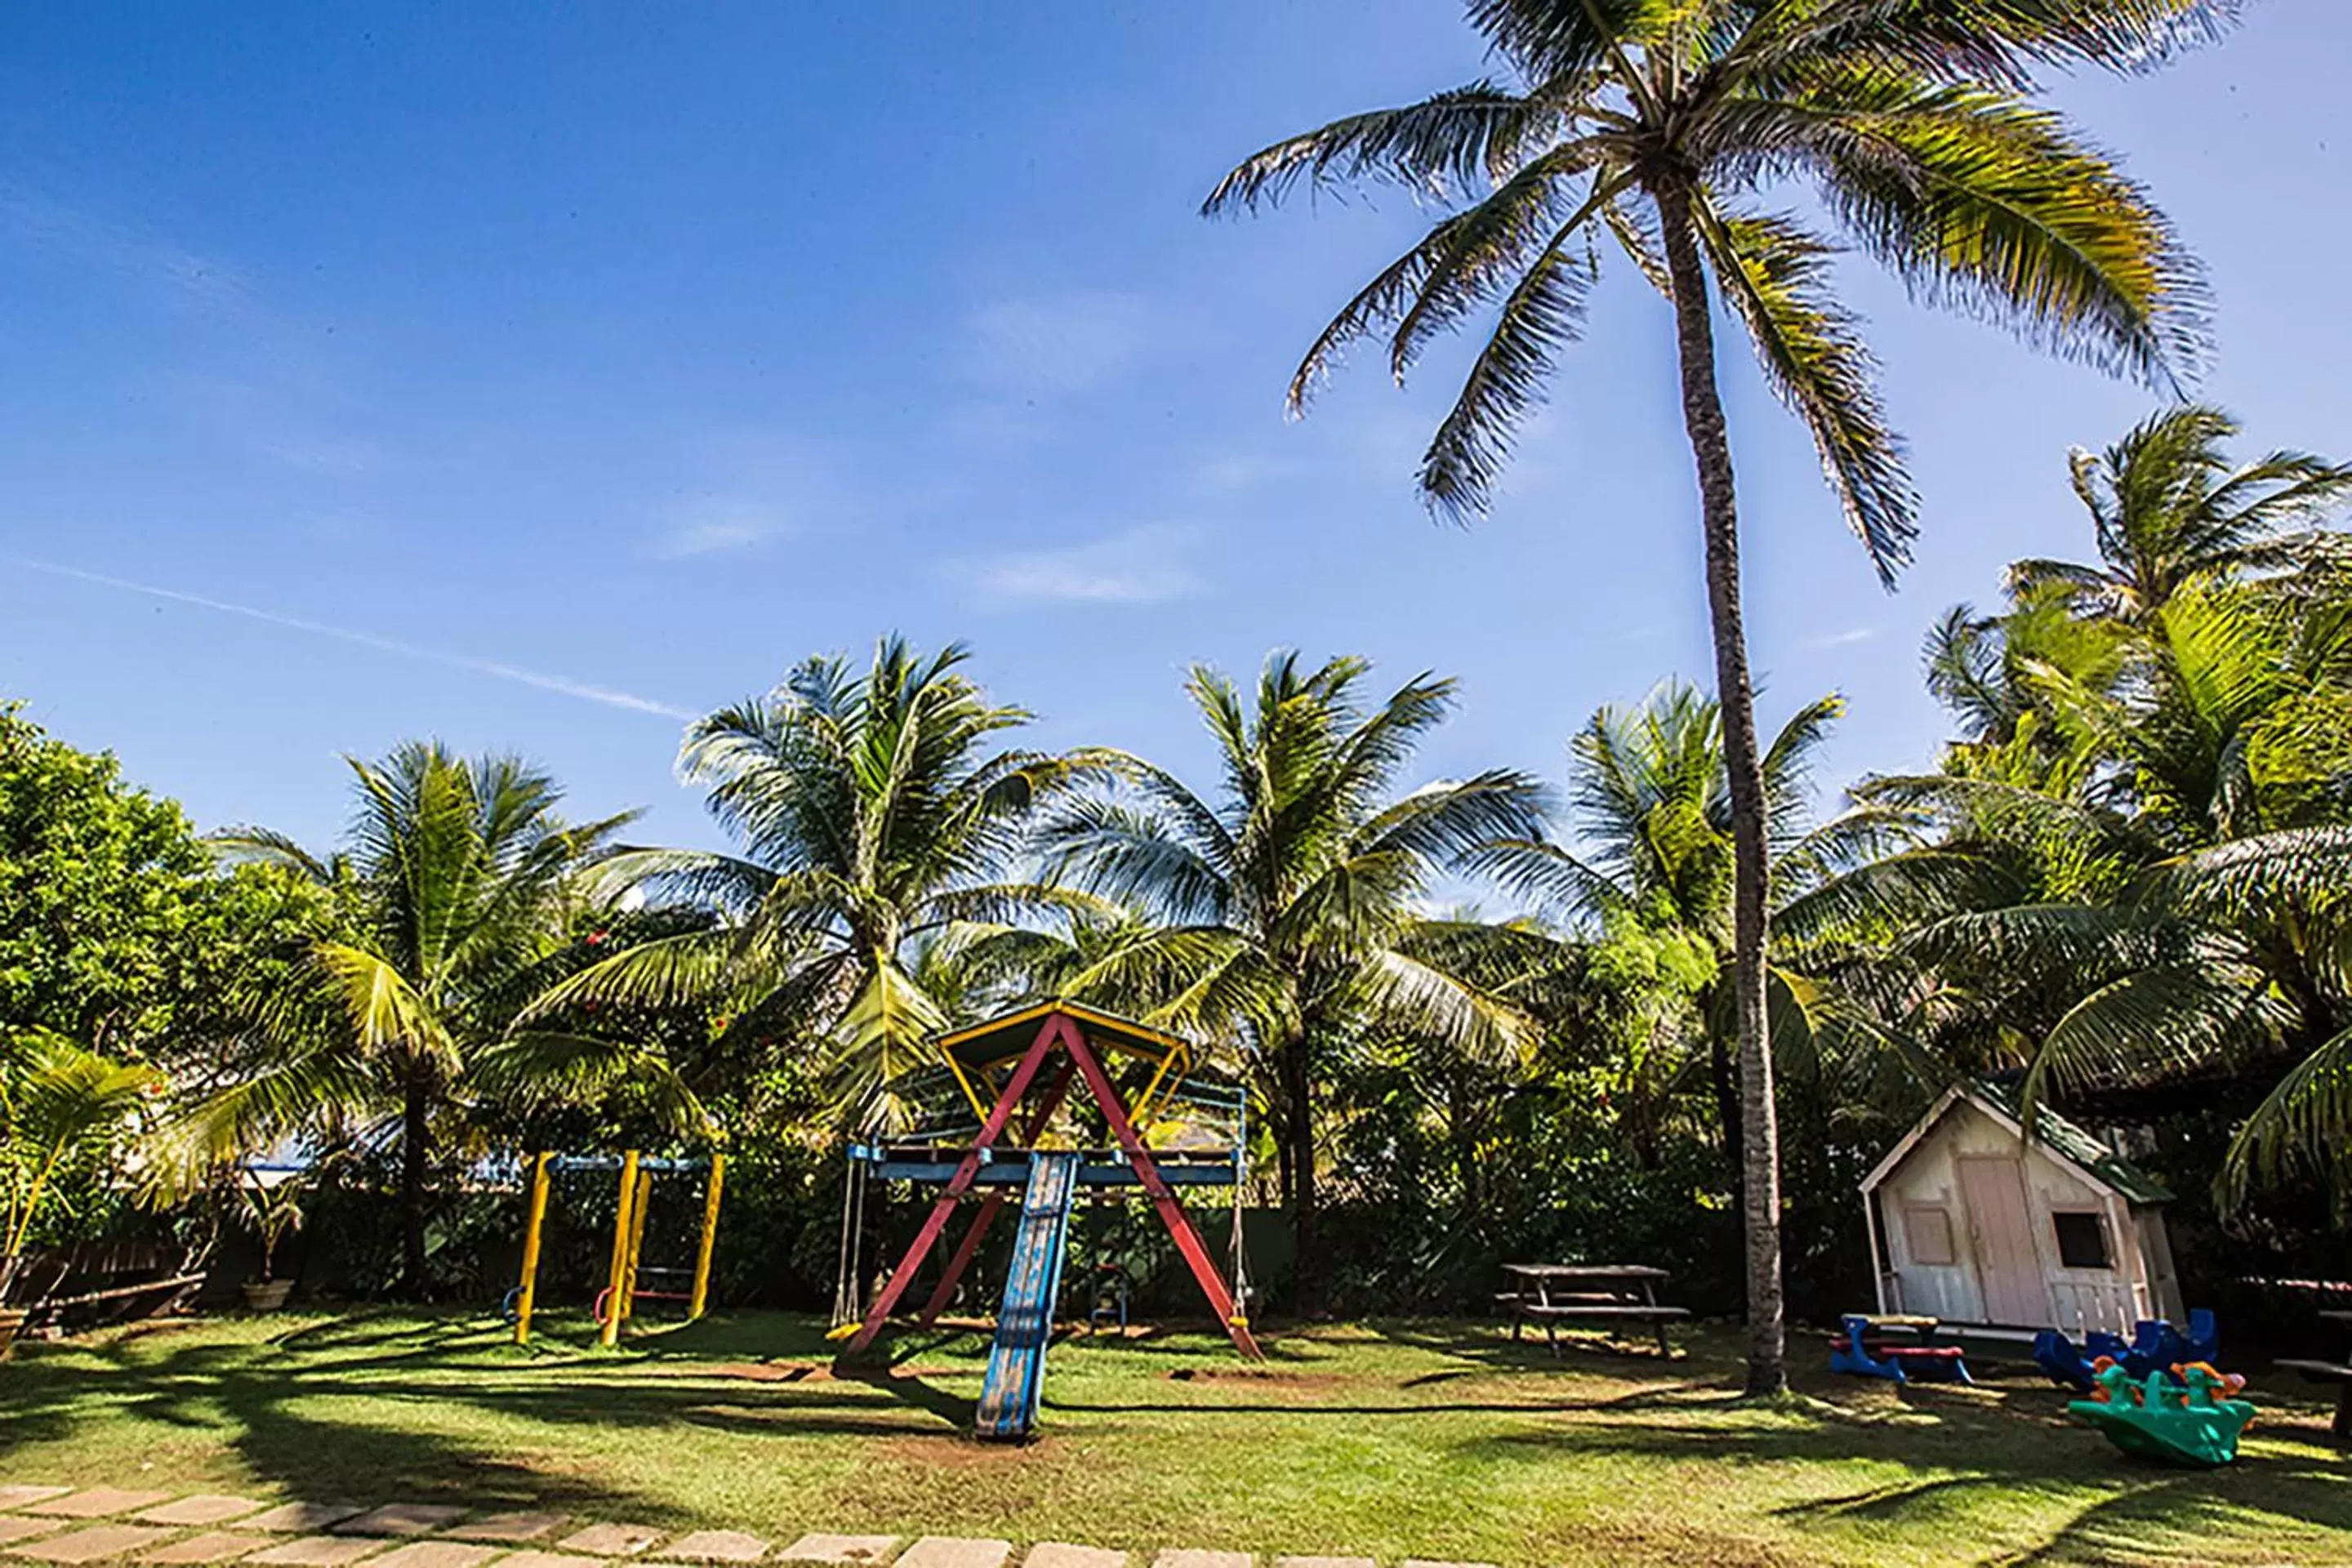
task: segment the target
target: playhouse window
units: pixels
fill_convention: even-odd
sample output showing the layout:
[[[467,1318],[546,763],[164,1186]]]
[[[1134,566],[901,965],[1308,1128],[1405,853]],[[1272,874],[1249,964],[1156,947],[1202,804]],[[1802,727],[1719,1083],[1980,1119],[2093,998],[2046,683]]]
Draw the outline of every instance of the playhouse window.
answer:
[[[2057,1211],[2052,1215],[2062,1268],[2086,1269],[2111,1269],[2113,1265],[2103,1216],[2095,1211]]]
[[[1904,1211],[1905,1232],[1911,1262],[1925,1266],[1949,1266],[1957,1261],[1953,1227],[1948,1214],[1943,1208],[1931,1206],[1908,1206]]]

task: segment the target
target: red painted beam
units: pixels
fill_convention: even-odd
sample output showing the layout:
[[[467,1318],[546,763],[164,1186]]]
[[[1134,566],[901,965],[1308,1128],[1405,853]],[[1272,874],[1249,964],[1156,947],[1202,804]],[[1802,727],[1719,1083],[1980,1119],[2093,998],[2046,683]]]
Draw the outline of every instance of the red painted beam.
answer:
[[[918,1318],[920,1325],[931,1327],[945,1308],[957,1284],[967,1269],[1005,1200],[1005,1188],[991,1188],[943,1273],[941,1280]],[[1023,1135],[1022,1146],[1033,1146],[1065,1100],[1073,1077],[1075,1065],[1066,1055],[1059,1070]]]
[[[1002,1134],[1015,1107],[1026,1093],[1057,1035],[1076,1035],[1066,1016],[1051,1016],[1024,1056],[977,1135],[972,1149],[965,1155],[906,1254],[845,1350],[845,1356],[860,1353],[871,1344],[913,1279],[916,1270],[937,1241],[958,1202],[973,1183],[983,1153]]]
[[[1223,1280],[1181,1202],[1161,1177],[1088,1042],[1073,1026],[1066,1047],[1141,1183],[1212,1308],[1243,1355],[1251,1360],[1265,1359]]]

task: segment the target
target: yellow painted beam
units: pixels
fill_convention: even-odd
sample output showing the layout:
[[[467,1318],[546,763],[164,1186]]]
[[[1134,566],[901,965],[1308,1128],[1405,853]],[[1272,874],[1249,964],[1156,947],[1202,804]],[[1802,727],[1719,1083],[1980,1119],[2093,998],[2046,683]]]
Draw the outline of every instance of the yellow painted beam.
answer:
[[[621,1300],[630,1258],[630,1244],[633,1226],[632,1213],[638,1190],[638,1151],[629,1150],[624,1157],[620,1175],[613,1246],[609,1263],[605,1318],[600,1329],[599,1342],[608,1349],[617,1344],[621,1322]]]
[[[515,1343],[527,1346],[535,1303],[537,1274],[541,1258],[543,1224],[550,1191],[550,1153],[542,1151],[534,1161],[521,1268]]]
[[[625,1328],[633,1318],[635,1299],[637,1291],[643,1242],[651,1204],[653,1172],[645,1169],[638,1174],[623,1289],[615,1310],[615,1316]]]
[[[688,1310],[689,1321],[697,1320],[704,1314],[720,1206],[725,1166],[725,1153],[714,1150],[709,1160],[703,1216]]]

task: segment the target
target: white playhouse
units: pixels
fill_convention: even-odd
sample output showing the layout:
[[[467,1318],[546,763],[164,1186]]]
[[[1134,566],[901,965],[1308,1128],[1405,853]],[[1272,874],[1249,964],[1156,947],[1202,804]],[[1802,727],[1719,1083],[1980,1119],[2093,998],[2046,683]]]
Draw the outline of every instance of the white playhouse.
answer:
[[[2024,1139],[2015,1102],[1990,1087],[1974,1086],[1948,1090],[1862,1183],[1880,1312],[1931,1315],[1951,1323],[2021,1330],[2057,1328],[2077,1337],[2087,1329],[2105,1329],[2127,1336],[2140,1319],[2186,1321],[2160,1207],[2172,1194],[2110,1147],[2044,1108],[2033,1140]]]

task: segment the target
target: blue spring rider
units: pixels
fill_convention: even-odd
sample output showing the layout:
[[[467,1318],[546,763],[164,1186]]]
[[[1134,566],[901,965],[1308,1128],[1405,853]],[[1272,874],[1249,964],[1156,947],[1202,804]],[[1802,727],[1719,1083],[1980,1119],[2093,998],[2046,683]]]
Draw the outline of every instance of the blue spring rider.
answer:
[[[2206,1309],[2192,1309],[2186,1335],[2167,1321],[2140,1321],[2130,1342],[2105,1331],[2089,1331],[2080,1347],[2058,1330],[2045,1330],[2035,1337],[2033,1360],[2053,1382],[2085,1394],[2095,1392],[2100,1363],[2112,1361],[2136,1384],[2158,1373],[2179,1379],[2173,1369],[2190,1364],[2217,1363],[2220,1357],[2218,1324],[2214,1312]]]

